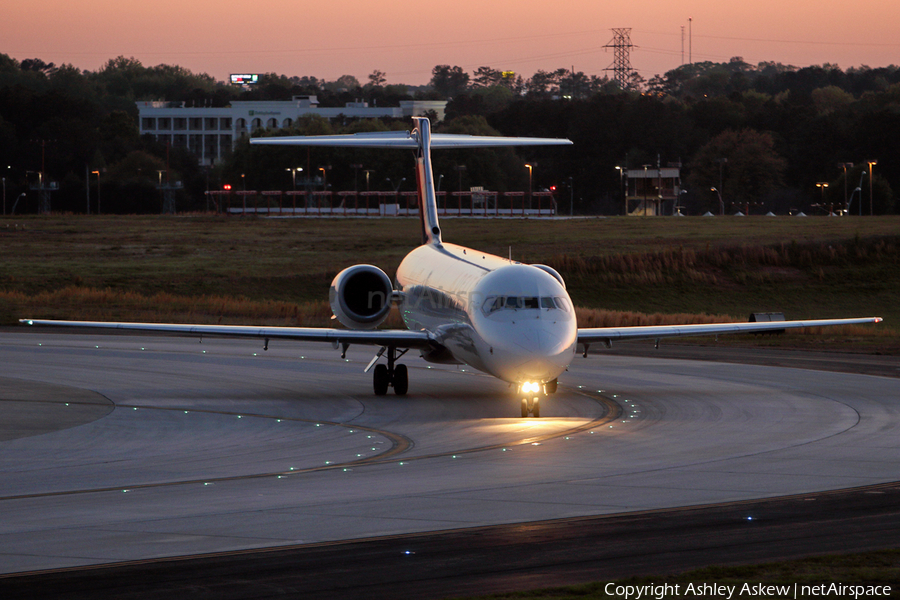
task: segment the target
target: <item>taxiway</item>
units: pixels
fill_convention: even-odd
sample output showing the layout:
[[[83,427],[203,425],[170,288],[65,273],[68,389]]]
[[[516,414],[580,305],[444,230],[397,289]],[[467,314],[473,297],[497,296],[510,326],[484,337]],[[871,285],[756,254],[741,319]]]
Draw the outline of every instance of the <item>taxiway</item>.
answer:
[[[542,419],[518,419],[518,402],[499,381],[468,370],[431,366],[411,357],[408,397],[373,397],[370,376],[362,373],[372,350],[353,346],[345,362],[329,346],[289,343],[271,344],[267,353],[257,341],[153,337],[0,333],[0,402],[5,416],[0,435],[0,573],[15,573],[390,536],[741,501],[900,481],[900,396],[896,379],[778,367],[604,355],[578,358],[561,381],[560,392],[542,405]]]

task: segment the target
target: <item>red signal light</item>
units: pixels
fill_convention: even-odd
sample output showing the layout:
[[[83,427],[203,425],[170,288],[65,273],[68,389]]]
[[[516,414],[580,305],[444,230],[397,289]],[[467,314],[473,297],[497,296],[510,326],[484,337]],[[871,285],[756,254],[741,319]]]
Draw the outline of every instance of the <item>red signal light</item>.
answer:
[[[229,191],[233,188],[232,187],[230,184],[225,184],[223,187],[224,190]]]

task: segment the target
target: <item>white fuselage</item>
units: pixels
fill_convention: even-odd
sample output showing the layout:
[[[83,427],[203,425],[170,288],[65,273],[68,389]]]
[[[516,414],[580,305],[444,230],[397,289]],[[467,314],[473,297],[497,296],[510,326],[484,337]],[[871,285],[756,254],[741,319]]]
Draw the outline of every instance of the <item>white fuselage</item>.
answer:
[[[551,382],[564,372],[574,357],[577,335],[576,319],[571,301],[564,287],[554,276],[538,267],[512,262],[497,256],[446,243],[423,245],[407,255],[396,272],[396,289],[402,293],[400,314],[409,330],[428,330],[451,355],[431,359],[463,363],[511,383],[535,382],[544,383]]]

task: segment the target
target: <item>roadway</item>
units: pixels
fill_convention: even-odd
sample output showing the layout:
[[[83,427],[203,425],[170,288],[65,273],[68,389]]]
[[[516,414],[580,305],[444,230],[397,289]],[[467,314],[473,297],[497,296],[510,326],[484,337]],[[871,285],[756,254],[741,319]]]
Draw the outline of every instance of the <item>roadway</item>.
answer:
[[[345,362],[328,346],[273,342],[266,353],[258,341],[84,335],[0,332],[0,401],[5,413],[0,435],[0,573],[38,573],[36,581],[54,580],[44,572],[107,565],[173,565],[162,559],[267,556],[271,549],[327,555],[358,547],[357,561],[388,544],[394,560],[417,559],[401,547],[439,531],[463,545],[525,531],[525,545],[532,548],[546,522],[599,517],[605,527],[650,514],[683,515],[682,506],[750,516],[747,504],[763,498],[793,497],[868,485],[862,500],[882,499],[881,514],[897,505],[890,482],[900,480],[900,419],[896,378],[790,368],[606,354],[575,360],[557,395],[542,404],[542,419],[517,419],[518,402],[502,383],[475,372],[410,360],[410,396],[374,398],[369,375],[360,373],[372,350],[353,346]],[[553,580],[524,574],[517,587]],[[325,598],[328,582],[341,583],[334,573],[316,593]],[[2,586],[26,578],[0,580]]]

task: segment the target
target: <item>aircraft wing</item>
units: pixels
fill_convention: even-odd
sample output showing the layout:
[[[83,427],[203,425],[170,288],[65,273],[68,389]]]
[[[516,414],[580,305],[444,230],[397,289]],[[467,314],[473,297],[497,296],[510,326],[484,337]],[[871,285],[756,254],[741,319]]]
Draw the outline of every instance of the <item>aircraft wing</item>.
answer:
[[[183,324],[108,322],[20,319],[20,323],[28,325],[110,329],[168,333],[203,336],[255,338],[300,340],[305,341],[342,343],[359,345],[392,346],[404,348],[427,348],[434,345],[430,336],[424,331],[390,330],[344,330],[328,328],[235,326],[231,325],[199,325]]]
[[[742,333],[756,333],[794,328],[876,323],[883,321],[879,316],[864,318],[788,321],[732,323],[620,327],[590,328],[578,329],[577,340],[579,344],[603,343],[609,345],[613,341],[648,339]]]

